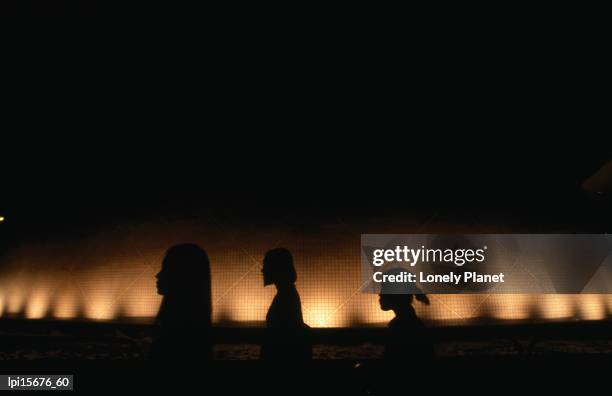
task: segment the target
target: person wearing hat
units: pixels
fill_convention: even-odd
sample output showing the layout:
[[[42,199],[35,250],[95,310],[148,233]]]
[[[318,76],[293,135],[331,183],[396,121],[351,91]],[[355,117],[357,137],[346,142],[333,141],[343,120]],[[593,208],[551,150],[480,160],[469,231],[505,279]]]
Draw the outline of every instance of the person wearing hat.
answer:
[[[396,316],[389,322],[385,338],[385,344],[384,357],[386,361],[391,362],[409,364],[414,361],[421,362],[430,359],[433,355],[433,347],[427,327],[417,315],[413,305],[414,299],[426,305],[431,304],[428,298],[413,282],[382,282],[379,297],[380,308],[384,311],[392,310]],[[389,275],[399,275],[404,269],[394,268],[385,272]]]

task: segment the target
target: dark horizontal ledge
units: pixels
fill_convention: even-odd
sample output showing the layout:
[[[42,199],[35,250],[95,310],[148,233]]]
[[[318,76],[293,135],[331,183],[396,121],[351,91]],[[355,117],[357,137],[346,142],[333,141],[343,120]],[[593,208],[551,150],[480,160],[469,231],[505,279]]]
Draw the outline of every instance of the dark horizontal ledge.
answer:
[[[2,318],[0,322],[0,347],[11,345],[60,344],[86,342],[132,343],[152,336],[153,328],[152,324],[124,324],[108,322],[90,322],[8,319]],[[455,341],[508,339],[514,340],[519,339],[539,340],[558,339],[612,339],[612,321],[575,321],[569,322],[518,323],[460,326],[430,327],[429,332],[434,342],[439,343]],[[367,343],[382,344],[385,338],[385,327],[362,328],[311,328],[312,343],[327,345],[355,345]],[[265,334],[265,329],[261,327],[213,327],[210,332],[215,344],[261,344]]]

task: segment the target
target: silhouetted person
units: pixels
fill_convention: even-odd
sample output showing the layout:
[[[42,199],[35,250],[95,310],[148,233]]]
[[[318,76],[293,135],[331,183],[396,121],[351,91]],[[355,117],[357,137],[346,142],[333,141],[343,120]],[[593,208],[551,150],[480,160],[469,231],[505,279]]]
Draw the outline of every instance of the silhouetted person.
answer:
[[[380,304],[381,309],[385,311],[392,310],[396,316],[389,322],[385,342],[384,358],[389,362],[398,363],[400,362],[407,365],[418,363],[428,360],[433,357],[433,346],[427,328],[418,316],[412,304],[415,297],[420,302],[429,305],[429,300],[425,294],[413,294],[421,291],[415,285],[403,283],[383,283],[381,287]],[[402,270],[392,269],[385,274],[396,274]]]
[[[181,244],[172,247],[168,250],[163,261],[161,270],[157,275],[157,285],[158,293],[163,296],[162,302],[156,320],[154,340],[152,347],[152,357],[157,360],[161,360],[175,364],[186,362],[190,359],[207,360],[212,359],[212,346],[210,337],[211,317],[211,291],[210,268],[208,257],[204,250],[194,244]]]
[[[295,286],[297,275],[294,267],[291,253],[287,249],[279,248],[268,251],[264,259],[262,271],[264,286],[275,284],[277,292],[268,311],[266,318],[267,331],[265,339],[261,349],[261,359],[272,362],[301,361],[311,360],[312,348],[309,337],[309,328],[303,321],[300,297]]]

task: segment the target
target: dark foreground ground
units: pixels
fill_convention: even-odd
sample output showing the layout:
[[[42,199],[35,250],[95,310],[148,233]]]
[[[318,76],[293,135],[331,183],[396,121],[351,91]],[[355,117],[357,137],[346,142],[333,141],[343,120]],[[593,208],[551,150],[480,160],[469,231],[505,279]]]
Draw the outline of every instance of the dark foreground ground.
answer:
[[[33,362],[16,361],[0,363],[0,371],[5,374],[73,374],[75,391],[108,394],[112,392],[144,394],[150,393],[231,395],[236,394],[308,394],[312,395],[325,394],[347,395],[412,394],[422,391],[434,394],[446,393],[453,394],[493,394],[509,392],[544,392],[548,395],[556,391],[570,391],[582,394],[606,393],[610,383],[612,360],[609,356],[573,356],[518,358],[514,357],[440,358],[428,364],[408,362],[400,366],[388,367],[380,360],[364,361],[357,367],[354,362],[343,360],[320,360],[303,367],[287,364],[276,367],[263,365],[256,361],[217,361],[211,364],[205,364],[195,359],[191,362],[175,362],[166,366],[157,366],[149,362],[124,361],[74,361],[46,359]]]
[[[612,331],[608,322],[457,327],[431,330],[436,342],[434,359],[429,362],[416,362],[407,357],[405,361],[390,366],[382,360],[381,329],[330,329],[317,331],[312,362],[306,365],[284,364],[275,367],[258,362],[259,348],[256,342],[262,329],[217,329],[213,362],[206,362],[198,356],[191,356],[188,360],[168,362],[162,365],[149,361],[150,325],[120,325],[105,323],[59,323],[0,320],[0,374],[73,374],[75,390],[87,393],[134,392],[138,394],[151,393],[231,395],[236,394],[317,394],[355,395],[410,394],[423,390],[436,393],[498,393],[502,391],[525,392],[575,391],[584,394],[595,393],[598,386],[604,391],[612,381]]]

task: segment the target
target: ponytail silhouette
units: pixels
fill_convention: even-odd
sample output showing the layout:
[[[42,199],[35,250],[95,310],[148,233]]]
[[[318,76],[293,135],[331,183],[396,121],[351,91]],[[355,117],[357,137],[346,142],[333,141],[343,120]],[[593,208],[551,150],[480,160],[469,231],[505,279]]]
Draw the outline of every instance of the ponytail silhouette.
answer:
[[[396,364],[408,365],[413,364],[419,365],[433,356],[433,346],[427,329],[423,322],[418,316],[413,306],[414,299],[426,305],[430,305],[430,299],[413,283],[384,282],[381,284],[380,301],[381,309],[385,311],[392,310],[396,316],[389,322],[385,342],[385,350],[384,354],[386,361]],[[397,275],[405,270],[398,268],[393,268],[385,273],[389,275]]]

